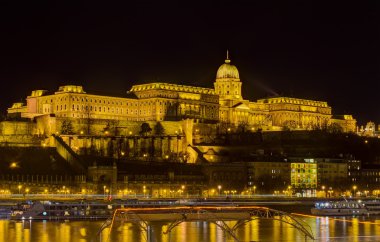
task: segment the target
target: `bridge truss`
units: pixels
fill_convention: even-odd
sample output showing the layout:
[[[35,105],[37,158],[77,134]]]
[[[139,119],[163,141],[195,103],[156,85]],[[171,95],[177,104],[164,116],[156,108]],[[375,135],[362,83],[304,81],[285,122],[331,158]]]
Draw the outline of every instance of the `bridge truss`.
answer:
[[[204,206],[197,206],[191,207],[184,206],[182,207],[146,208],[123,208],[115,210],[112,219],[102,225],[102,227],[99,232],[99,233],[105,228],[110,226],[110,233],[116,221],[127,222],[137,225],[141,231],[146,235],[146,240],[150,242],[150,229],[149,222],[154,221],[168,221],[169,225],[163,233],[168,234],[176,227],[180,224],[186,222],[205,221],[213,223],[227,233],[238,242],[239,240],[236,234],[237,229],[254,220],[261,219],[267,219],[280,221],[290,225],[305,235],[305,242],[308,238],[314,240],[314,237],[310,226],[303,220],[285,212],[264,207],[252,206],[231,207],[221,206],[214,206],[210,207]],[[233,226],[229,226],[225,221],[237,221]],[[156,219],[158,218],[153,216],[162,214],[162,219]],[[171,216],[167,216],[169,213]]]

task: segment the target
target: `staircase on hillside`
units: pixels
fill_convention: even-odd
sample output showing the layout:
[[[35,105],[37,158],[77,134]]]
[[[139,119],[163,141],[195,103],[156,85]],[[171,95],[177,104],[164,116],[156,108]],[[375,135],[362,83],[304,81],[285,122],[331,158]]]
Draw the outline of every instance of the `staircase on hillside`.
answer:
[[[52,135],[54,138],[56,146],[57,153],[77,171],[80,172],[86,172],[86,167],[84,163],[80,157],[72,150],[70,146],[69,146],[64,142],[62,138],[56,135]]]

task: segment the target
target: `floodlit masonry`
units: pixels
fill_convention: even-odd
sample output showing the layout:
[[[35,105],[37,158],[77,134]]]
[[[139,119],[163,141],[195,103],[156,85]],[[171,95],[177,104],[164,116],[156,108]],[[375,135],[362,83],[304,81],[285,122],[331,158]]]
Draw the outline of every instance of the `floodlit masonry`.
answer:
[[[34,90],[26,99],[26,104],[20,103],[15,103],[8,110],[8,115],[30,118],[45,116],[61,119],[85,119],[131,121],[179,121],[185,119],[193,119],[197,123],[225,123],[232,126],[244,125],[253,130],[281,130],[285,129],[302,130],[325,127],[332,124],[338,125],[346,132],[354,132],[356,127],[356,120],[350,115],[332,116],[332,109],[327,102],[287,97],[275,97],[260,99],[255,102],[243,99],[241,91],[242,85],[238,70],[227,56],[225,63],[220,66],[217,72],[213,88],[207,88],[165,83],[153,83],[134,85],[126,94],[120,97],[99,95],[86,93],[82,86],[70,85],[59,87],[58,92],[50,93],[45,90]]]

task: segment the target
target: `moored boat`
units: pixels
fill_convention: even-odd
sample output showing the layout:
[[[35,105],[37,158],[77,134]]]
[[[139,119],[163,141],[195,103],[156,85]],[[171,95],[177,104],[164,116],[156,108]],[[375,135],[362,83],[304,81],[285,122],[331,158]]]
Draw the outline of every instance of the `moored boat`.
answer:
[[[368,215],[380,215],[380,201],[378,200],[367,201],[355,200],[345,200],[341,201],[331,201],[319,202],[315,203],[315,207],[310,210],[313,215],[328,216],[345,216]]]
[[[17,220],[83,220],[106,219],[111,218],[115,209],[122,208],[131,207],[135,208],[176,206],[175,200],[164,200],[144,201],[140,201],[136,199],[131,199],[127,200],[115,200],[111,202],[89,201],[66,202],[40,201],[29,201],[17,204],[17,206],[13,207],[11,211],[10,219]]]
[[[21,220],[27,219],[30,220],[43,220],[78,219],[76,220],[85,219],[106,219],[112,215],[113,210],[115,206],[111,204],[99,203],[74,203],[64,202],[66,203],[59,202],[41,201],[32,202],[20,203],[16,207],[12,209],[10,219]]]

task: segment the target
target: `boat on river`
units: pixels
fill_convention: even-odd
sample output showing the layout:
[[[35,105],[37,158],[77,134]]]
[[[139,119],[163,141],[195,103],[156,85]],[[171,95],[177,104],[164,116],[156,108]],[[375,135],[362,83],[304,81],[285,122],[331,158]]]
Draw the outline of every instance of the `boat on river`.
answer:
[[[83,201],[73,202],[38,201],[29,201],[18,204],[11,209],[10,219],[17,220],[94,220],[107,219],[111,217],[115,209],[129,207],[142,207],[146,206],[153,207],[171,206],[175,201],[164,201],[144,202],[140,202],[136,199],[131,199],[133,200],[108,202],[98,202],[94,201],[90,202]]]
[[[315,207],[310,210],[313,215],[326,216],[347,216],[370,215],[380,215],[380,200],[370,200],[366,201],[356,200],[346,200],[341,201],[324,201],[315,203]]]
[[[78,220],[85,219],[83,220],[92,219],[105,219],[109,218],[112,214],[114,207],[112,204],[98,203],[83,203],[79,202],[75,203],[71,202],[64,202],[37,201],[33,202],[29,202],[17,204],[13,209],[12,207],[10,218],[16,220]]]

